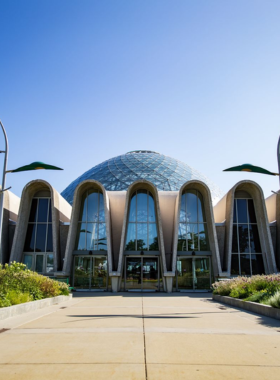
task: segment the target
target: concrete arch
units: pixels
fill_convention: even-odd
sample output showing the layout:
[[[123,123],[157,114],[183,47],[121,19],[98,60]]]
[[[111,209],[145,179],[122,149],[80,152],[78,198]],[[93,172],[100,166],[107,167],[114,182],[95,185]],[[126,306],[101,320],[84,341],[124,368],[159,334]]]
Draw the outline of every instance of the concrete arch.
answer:
[[[145,180],[137,180],[130,185],[127,191],[123,223],[122,231],[120,248],[118,266],[117,272],[113,274],[119,278],[119,283],[115,285],[114,290],[119,289],[120,284],[120,280],[122,276],[123,271],[124,259],[124,249],[125,245],[126,233],[128,221],[128,215],[130,203],[131,198],[134,192],[141,189],[150,191],[153,196],[155,205],[156,216],[157,220],[157,225],[159,241],[159,248],[161,260],[161,266],[163,277],[168,276],[166,265],[166,261],[164,244],[162,224],[160,212],[158,191],[156,187],[150,182]],[[164,288],[166,288],[165,283],[164,284]]]
[[[248,180],[244,180],[239,182],[230,189],[226,196],[226,244],[225,251],[228,275],[230,275],[231,269],[231,258],[233,226],[233,208],[235,195],[236,191],[245,191],[250,195],[254,202],[261,247],[264,260],[264,265],[266,273],[273,273],[277,272],[271,236],[270,234],[267,214],[263,192],[260,186],[256,182]]]
[[[47,181],[38,179],[30,182],[23,188],[18,217],[11,253],[10,261],[22,261],[22,256],[24,247],[30,212],[32,200],[36,193],[40,191],[49,191],[51,199],[52,221],[53,244],[54,264],[54,272],[61,268],[60,246],[59,227],[59,220],[66,222],[69,221],[71,207]]]
[[[211,193],[207,185],[201,181],[197,180],[191,180],[182,185],[179,191],[176,202],[174,229],[173,249],[173,253],[172,270],[175,274],[176,267],[177,255],[178,238],[178,234],[180,218],[180,212],[182,196],[183,192],[187,190],[197,190],[202,194],[207,225],[210,249],[212,253],[212,263],[214,272],[214,276],[220,276],[222,272],[219,252],[218,243],[215,225],[212,203]]]
[[[109,199],[106,191],[104,187],[100,182],[93,180],[85,180],[78,185],[75,190],[73,204],[70,226],[67,240],[63,270],[64,274],[70,275],[71,268],[72,262],[72,254],[74,250],[77,232],[78,224],[78,220],[81,206],[82,196],[87,190],[92,189],[96,189],[101,191],[103,195],[104,202],[105,218],[106,225],[107,243],[107,252],[108,266],[109,276],[112,271],[112,254],[111,235],[111,231],[110,208]]]

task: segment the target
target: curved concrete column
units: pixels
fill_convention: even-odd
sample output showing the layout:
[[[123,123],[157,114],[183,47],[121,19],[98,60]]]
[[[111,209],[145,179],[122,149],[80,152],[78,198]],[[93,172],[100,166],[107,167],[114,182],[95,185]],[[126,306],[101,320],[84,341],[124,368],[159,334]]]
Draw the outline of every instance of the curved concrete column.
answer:
[[[195,180],[191,180],[182,185],[178,194],[177,201],[176,201],[174,237],[173,242],[173,251],[172,270],[175,274],[176,267],[177,255],[178,238],[178,234],[180,219],[180,212],[182,195],[184,191],[189,190],[196,190],[200,192],[203,198],[204,207],[205,213],[208,232],[209,243],[210,249],[212,253],[212,264],[215,277],[220,276],[222,273],[217,237],[214,218],[212,202],[211,193],[207,185],[200,181]]]
[[[127,191],[126,198],[125,211],[124,215],[119,256],[118,267],[117,271],[112,274],[117,277],[119,277],[117,281],[112,278],[112,283],[116,283],[112,290],[116,291],[119,290],[120,284],[120,280],[122,276],[123,271],[124,259],[124,253],[125,243],[129,209],[131,197],[136,190],[148,190],[153,195],[155,207],[156,216],[157,220],[158,238],[159,248],[161,260],[161,267],[163,278],[164,279],[168,274],[166,266],[166,259],[165,255],[163,233],[162,226],[162,222],[160,212],[158,192],[156,187],[150,182],[145,180],[138,180],[130,185]],[[166,289],[165,281],[163,281],[164,289]]]
[[[85,192],[90,189],[95,189],[101,191],[103,195],[106,227],[107,241],[107,251],[108,267],[109,275],[111,275],[112,269],[111,227],[109,199],[106,190],[100,182],[93,180],[85,180],[79,184],[75,190],[73,204],[70,226],[67,241],[63,271],[65,274],[70,275],[73,253],[75,246],[77,232],[78,226],[78,221],[81,207],[82,197]]]
[[[275,273],[277,271],[272,242],[265,203],[263,192],[260,186],[253,181],[247,180],[238,182],[227,194],[226,199],[226,245],[225,249],[227,266],[228,275],[230,275],[231,269],[231,263],[233,224],[233,208],[236,191],[244,191],[248,193],[253,200],[257,222],[261,248],[264,260],[264,265],[266,273]]]
[[[22,257],[25,241],[29,218],[32,201],[33,198],[38,191],[49,191],[51,199],[52,224],[53,242],[54,266],[54,271],[60,269],[60,255],[59,220],[68,221],[69,219],[71,207],[47,181],[41,180],[33,180],[26,185],[23,190],[20,205],[18,219],[15,231],[10,259],[10,261],[22,261]]]

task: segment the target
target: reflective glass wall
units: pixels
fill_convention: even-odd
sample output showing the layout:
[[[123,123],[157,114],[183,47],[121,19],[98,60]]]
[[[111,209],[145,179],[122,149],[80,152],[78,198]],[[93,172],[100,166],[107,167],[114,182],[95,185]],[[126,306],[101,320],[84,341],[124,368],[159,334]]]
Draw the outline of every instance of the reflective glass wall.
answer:
[[[131,196],[127,229],[125,249],[127,251],[158,251],[159,249],[158,241],[157,224],[155,209],[154,199],[151,193],[146,190],[138,190]]]
[[[26,236],[23,255],[23,261],[29,269],[33,270],[39,273],[52,273],[54,269],[53,241],[52,232],[51,198],[33,198],[30,213]]]
[[[199,191],[195,190],[188,190],[182,194],[181,202],[180,215],[180,219],[178,235],[178,244],[177,251],[181,252],[184,251],[209,251],[208,235],[206,219],[204,209],[203,198]]]
[[[233,227],[232,244],[231,269],[231,275],[248,275],[261,274],[265,273],[261,248],[255,211],[253,199],[234,199],[234,206]]]
[[[82,200],[81,207],[78,224],[78,227],[75,250],[107,251],[107,244],[106,225],[105,221],[104,200],[103,195],[100,191],[96,190],[88,190],[83,196]]]

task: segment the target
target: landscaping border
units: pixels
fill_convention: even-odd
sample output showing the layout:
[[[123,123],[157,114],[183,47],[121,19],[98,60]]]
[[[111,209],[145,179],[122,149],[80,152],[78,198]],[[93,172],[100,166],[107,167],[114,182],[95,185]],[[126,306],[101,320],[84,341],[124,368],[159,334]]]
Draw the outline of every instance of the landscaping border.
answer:
[[[55,304],[59,304],[63,302],[70,301],[72,298],[72,294],[70,294],[67,296],[62,295],[50,298],[46,298],[41,300],[33,301],[20,304],[2,308],[0,308],[0,320],[3,320],[12,317],[27,313],[33,311],[51,306]]]
[[[276,319],[280,320],[280,309],[274,308],[272,306],[256,303],[255,302],[245,301],[238,299],[226,296],[222,296],[213,294],[213,300],[230,305],[236,307],[252,312],[259,314]]]

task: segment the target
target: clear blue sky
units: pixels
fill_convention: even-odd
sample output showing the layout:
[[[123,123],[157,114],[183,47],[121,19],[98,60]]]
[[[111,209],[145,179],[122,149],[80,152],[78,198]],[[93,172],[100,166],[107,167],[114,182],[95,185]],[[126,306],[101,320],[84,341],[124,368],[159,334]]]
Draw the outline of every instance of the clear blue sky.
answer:
[[[238,0],[167,0],[113,0],[109,1],[79,0],[0,0],[0,117],[7,130],[10,147],[8,167],[11,169],[35,161],[42,161],[65,168],[63,172],[47,171],[28,172],[8,175],[7,184],[19,197],[25,184],[30,180],[40,178],[47,180],[60,192],[73,180],[90,168],[107,159],[135,149],[154,150],[185,162],[208,177],[226,192],[240,179],[253,179],[261,185],[266,197],[279,188],[279,178],[255,174],[221,172],[225,168],[244,163],[252,163],[277,172],[276,148],[280,129],[280,1]]]

